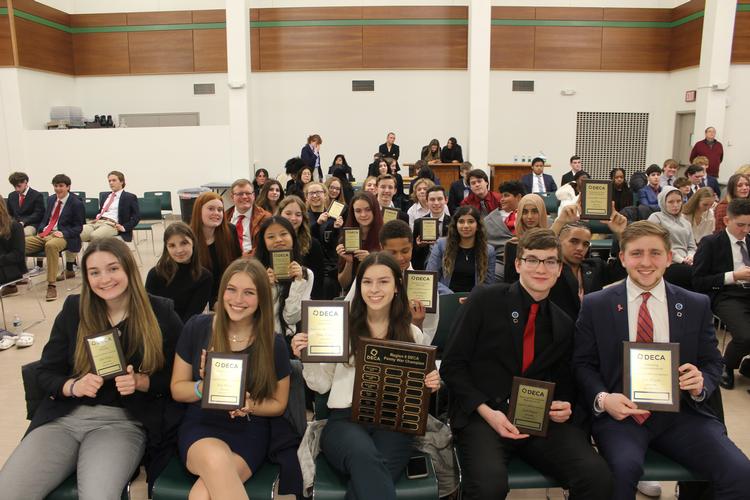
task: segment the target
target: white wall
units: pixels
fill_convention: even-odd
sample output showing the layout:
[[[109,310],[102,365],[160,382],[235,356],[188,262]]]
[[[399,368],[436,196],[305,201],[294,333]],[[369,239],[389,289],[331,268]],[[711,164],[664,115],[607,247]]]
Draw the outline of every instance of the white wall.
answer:
[[[748,116],[750,116],[750,96],[747,91],[750,87],[750,65],[732,65],[730,71],[730,86],[728,90],[728,105],[725,123],[726,131],[718,130],[717,137],[723,143],[725,154],[720,173],[722,179],[728,178],[739,166],[750,163],[750,142],[748,132]]]
[[[50,107],[55,106],[80,105],[75,101],[75,77],[38,71],[19,69],[18,76],[23,116],[23,127],[28,130],[46,128],[46,124],[50,119]]]

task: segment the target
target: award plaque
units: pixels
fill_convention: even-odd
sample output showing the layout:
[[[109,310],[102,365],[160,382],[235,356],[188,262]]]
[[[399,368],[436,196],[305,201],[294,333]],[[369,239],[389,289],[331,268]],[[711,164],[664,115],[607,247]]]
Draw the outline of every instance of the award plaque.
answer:
[[[433,271],[424,271],[406,270],[404,273],[404,279],[407,295],[409,300],[419,300],[425,308],[425,311],[429,313],[435,313],[437,309],[437,305],[438,273]]]
[[[248,354],[207,352],[203,393],[201,408],[221,410],[235,410],[243,407],[245,403],[245,393],[248,364]]]
[[[93,373],[98,375],[107,380],[127,373],[127,363],[125,359],[120,340],[121,333],[118,328],[113,328],[104,332],[90,335],[84,337],[85,346],[92,369]]]
[[[292,257],[292,251],[288,250],[272,250],[270,253],[272,267],[277,280],[282,281],[287,281],[292,279],[289,273],[289,269]]]
[[[680,408],[679,372],[679,343],[661,343],[623,342],[623,394],[637,404],[639,409],[670,412],[679,412]]]
[[[300,357],[301,361],[306,362],[348,363],[349,359],[349,303],[345,301],[321,301],[303,300],[302,305],[302,331],[308,334],[308,347],[302,351]]]
[[[344,228],[344,242],[345,252],[352,253],[356,251],[361,249],[361,228]]]
[[[604,180],[586,180],[580,190],[581,206],[581,211],[580,218],[594,220],[607,220],[611,218],[612,214],[612,202],[613,192],[612,181]]]
[[[546,436],[549,420],[549,412],[554,395],[555,383],[519,377],[514,377],[508,414],[508,418],[512,424],[516,426],[521,433],[542,437]]]
[[[437,240],[438,236],[438,226],[439,220],[434,218],[423,218],[421,224],[421,240],[424,242],[433,242]]]
[[[355,377],[352,400],[352,422],[371,425],[408,434],[425,435],[431,390],[424,385],[424,376],[435,369],[435,360],[436,348],[408,342],[390,341],[361,337],[355,363]]]
[[[391,221],[399,219],[398,218],[399,212],[400,211],[394,208],[384,208],[382,213],[383,223],[384,224]]]
[[[342,214],[345,207],[345,204],[339,202],[334,200],[331,204],[327,211],[330,217],[337,218]]]

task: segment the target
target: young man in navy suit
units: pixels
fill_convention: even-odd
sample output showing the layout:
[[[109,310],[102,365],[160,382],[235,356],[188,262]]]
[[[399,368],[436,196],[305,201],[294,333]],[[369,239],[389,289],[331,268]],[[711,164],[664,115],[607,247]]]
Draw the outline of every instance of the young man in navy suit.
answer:
[[[750,490],[750,461],[727,436],[725,427],[714,414],[706,400],[718,389],[721,365],[708,297],[665,283],[662,275],[671,262],[670,238],[667,230],[651,222],[639,221],[627,226],[620,239],[620,259],[629,274],[624,283],[585,296],[577,324],[573,364],[585,409],[593,413],[592,433],[599,451],[608,462],[614,477],[615,485],[612,499],[631,500],[635,498],[636,484],[642,475],[645,452],[651,447],[712,482],[715,499],[746,499]],[[637,342],[679,343],[679,387],[680,411],[675,413],[645,411],[623,394],[623,345],[625,341]]]
[[[561,272],[561,251],[556,235],[549,229],[532,229],[520,237],[515,265],[520,277],[519,282],[497,284],[475,288],[453,325],[453,333],[446,348],[440,371],[451,393],[451,421],[463,475],[463,496],[468,499],[504,498],[508,494],[507,463],[515,456],[519,456],[545,474],[553,477],[570,488],[571,498],[610,500],[613,480],[605,462],[592,448],[587,433],[570,423],[575,389],[570,362],[574,331],[573,321],[558,307],[548,299],[548,294]],[[532,437],[521,432],[507,417],[513,380],[516,376],[555,382],[554,400],[549,411],[550,421],[546,437]]]
[[[740,367],[741,360],[750,352],[750,324],[747,319],[750,314],[750,258],[747,253],[750,248],[750,199],[734,199],[729,203],[724,221],[727,229],[702,239],[695,256],[693,275],[693,289],[710,295],[713,312],[727,325],[727,329],[732,335],[732,339],[727,346],[724,355],[724,369],[722,375],[721,386],[728,390],[734,388],[734,370]]]
[[[139,223],[140,217],[137,198],[134,194],[124,191],[125,183],[124,173],[117,171],[113,171],[108,174],[107,178],[111,193],[100,193],[99,203],[101,208],[99,213],[94,220],[84,225],[81,237],[82,241],[86,242],[109,237],[121,236],[124,241],[131,241],[133,228]]]
[[[36,234],[36,229],[44,216],[45,210],[44,201],[41,194],[29,186],[29,179],[28,175],[22,172],[13,172],[9,177],[9,181],[15,190],[8,195],[7,204],[8,212],[12,219],[18,222],[23,226],[24,234],[28,236]]]
[[[521,181],[528,193],[538,193],[540,194],[553,193],[558,189],[551,175],[543,174],[545,160],[537,157],[532,160],[532,172],[521,177]]]
[[[44,250],[47,261],[47,275],[48,287],[46,297],[46,301],[54,301],[57,297],[55,283],[57,275],[58,261],[60,252],[67,250],[74,253],[80,251],[81,245],[80,236],[85,219],[85,210],[83,202],[76,196],[70,193],[71,178],[64,174],[58,174],[52,180],[53,188],[55,193],[49,197],[44,218],[37,228],[37,234],[33,236],[27,236],[25,242],[25,251],[27,255]],[[69,271],[72,271],[72,262],[68,262]]]

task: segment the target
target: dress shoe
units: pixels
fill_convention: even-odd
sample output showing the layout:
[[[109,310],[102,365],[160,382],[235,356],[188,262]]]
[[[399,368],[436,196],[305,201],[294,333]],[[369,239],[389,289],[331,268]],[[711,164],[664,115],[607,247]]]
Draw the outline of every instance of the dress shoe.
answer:
[[[57,296],[57,293],[55,285],[50,284],[47,289],[46,296],[46,301],[52,301],[56,300]]]
[[[662,490],[660,482],[656,481],[639,481],[637,487],[638,491],[642,494],[649,497],[656,498],[660,497]]]
[[[18,289],[16,285],[9,285],[5,287],[4,287],[1,293],[3,297],[14,295],[18,293]]]
[[[64,270],[56,279],[56,281],[63,281],[66,279],[71,279],[75,278],[75,272],[70,270]]]
[[[734,375],[733,370],[729,370],[724,366],[722,374],[720,381],[720,386],[725,389],[730,390],[734,388]]]

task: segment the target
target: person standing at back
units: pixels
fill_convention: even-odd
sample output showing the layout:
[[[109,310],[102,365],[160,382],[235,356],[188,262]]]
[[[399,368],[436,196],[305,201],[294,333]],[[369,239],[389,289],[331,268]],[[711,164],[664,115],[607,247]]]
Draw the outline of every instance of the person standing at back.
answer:
[[[386,142],[380,145],[378,151],[382,158],[392,158],[398,161],[400,154],[400,150],[399,146],[395,143],[396,137],[394,132],[389,132],[387,135]]]

